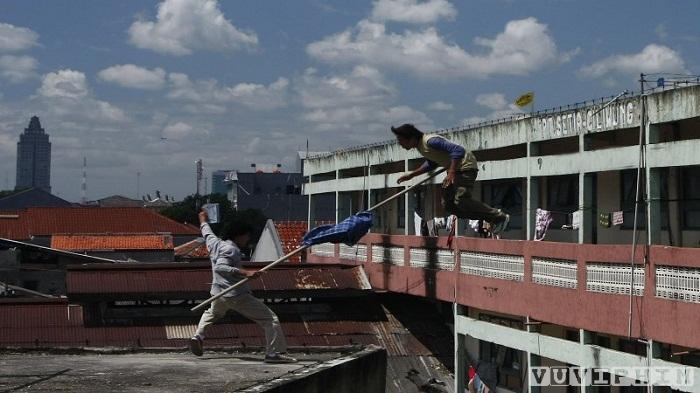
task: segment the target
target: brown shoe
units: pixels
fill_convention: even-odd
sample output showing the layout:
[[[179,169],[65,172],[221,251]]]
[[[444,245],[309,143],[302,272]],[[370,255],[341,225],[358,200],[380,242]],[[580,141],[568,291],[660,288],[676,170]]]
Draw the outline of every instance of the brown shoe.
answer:
[[[266,355],[264,361],[266,363],[280,364],[285,363],[296,363],[298,360],[290,356],[285,353],[278,353],[274,355]]]
[[[198,356],[202,356],[203,352],[203,340],[198,336],[193,336],[189,341],[189,346],[190,350],[194,355]]]

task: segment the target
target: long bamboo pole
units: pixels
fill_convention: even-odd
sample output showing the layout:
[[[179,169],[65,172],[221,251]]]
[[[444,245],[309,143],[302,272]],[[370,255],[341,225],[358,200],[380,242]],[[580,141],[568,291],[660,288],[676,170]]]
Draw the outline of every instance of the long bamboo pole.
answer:
[[[446,170],[442,169],[432,173],[428,176],[415,184],[395,194],[381,202],[369,208],[367,211],[372,211],[397,198],[403,195],[440,174]],[[251,279],[246,277],[213,296],[191,309],[191,311],[199,311],[217,299],[223,296],[244,283]],[[259,272],[263,272],[269,269],[293,256],[310,247],[309,245],[304,245],[287,254],[274,261],[259,270]]]

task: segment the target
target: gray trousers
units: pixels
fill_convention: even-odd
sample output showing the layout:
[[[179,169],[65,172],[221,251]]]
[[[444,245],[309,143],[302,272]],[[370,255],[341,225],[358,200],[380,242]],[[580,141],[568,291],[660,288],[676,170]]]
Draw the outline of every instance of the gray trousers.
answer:
[[[260,300],[252,295],[248,293],[232,297],[222,297],[212,302],[210,307],[203,313],[198,326],[196,334],[202,338],[205,337],[204,333],[206,328],[225,315],[229,310],[233,310],[247,318],[254,321],[264,329],[266,341],[266,355],[272,355],[287,352],[287,347],[285,337],[278,318],[275,313]]]
[[[468,170],[456,173],[454,183],[442,190],[442,202],[445,209],[449,214],[453,214],[460,218],[476,220],[484,220],[492,224],[502,221],[506,215],[494,208],[482,202],[472,199],[472,193],[478,172],[478,170]]]

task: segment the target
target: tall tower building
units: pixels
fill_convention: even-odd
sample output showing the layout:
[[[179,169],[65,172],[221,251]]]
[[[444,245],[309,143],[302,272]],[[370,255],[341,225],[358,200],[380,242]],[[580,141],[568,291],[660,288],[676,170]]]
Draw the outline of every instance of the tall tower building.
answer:
[[[38,116],[33,116],[30,120],[29,125],[20,136],[20,139],[17,145],[17,158],[16,189],[31,188],[39,188],[51,193],[50,179],[51,155],[51,144],[49,141],[49,136],[41,126]]]

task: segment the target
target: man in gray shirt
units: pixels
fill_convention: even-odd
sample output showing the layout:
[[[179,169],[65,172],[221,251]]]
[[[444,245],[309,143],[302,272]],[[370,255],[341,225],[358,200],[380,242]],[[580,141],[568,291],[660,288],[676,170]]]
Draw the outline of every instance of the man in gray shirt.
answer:
[[[205,311],[200,320],[195,336],[190,339],[190,350],[199,357],[203,354],[203,347],[204,333],[207,327],[224,316],[230,310],[234,310],[245,317],[254,321],[264,329],[266,340],[266,350],[265,363],[293,363],[297,360],[286,354],[287,350],[285,338],[278,318],[275,313],[260,300],[252,296],[249,284],[245,283],[212,302],[210,308]],[[254,270],[245,269],[241,267],[242,254],[240,248],[246,246],[250,239],[250,228],[242,225],[232,227],[229,236],[231,240],[222,240],[215,235],[209,226],[207,213],[203,211],[199,213],[200,227],[208,249],[212,266],[213,279],[210,294],[215,295],[232,285],[245,278],[257,278],[260,273]]]

